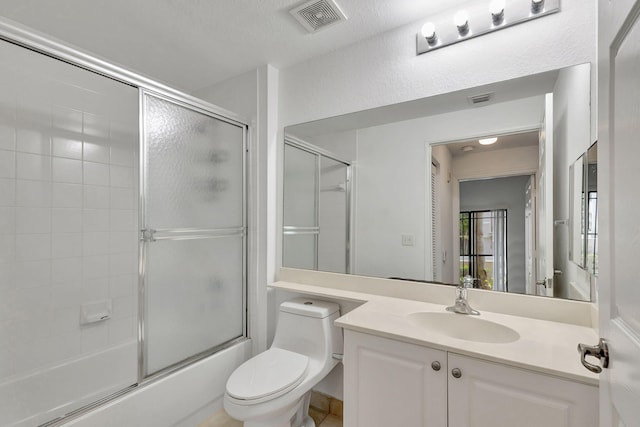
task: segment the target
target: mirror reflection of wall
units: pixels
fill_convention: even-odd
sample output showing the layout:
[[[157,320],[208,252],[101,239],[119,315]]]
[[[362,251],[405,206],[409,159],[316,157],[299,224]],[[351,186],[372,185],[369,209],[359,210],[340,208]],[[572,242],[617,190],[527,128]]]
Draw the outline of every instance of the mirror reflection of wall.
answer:
[[[568,218],[569,162],[586,150],[590,136],[590,65],[584,64],[563,69],[438,96],[288,127],[285,133],[333,153],[353,164],[350,247],[350,272],[359,275],[458,284],[463,260],[460,248],[460,212],[494,211],[507,208],[505,281],[498,281],[493,271],[480,272],[493,289],[589,300],[589,279],[568,266],[568,227],[554,224],[554,220]],[[508,206],[465,206],[461,193],[466,182],[491,178],[513,178],[520,176],[519,213],[513,216]],[[544,217],[550,237],[546,244],[550,268],[556,286],[538,291],[535,283],[541,281],[537,270],[541,245],[538,231],[543,228],[538,222]],[[549,180],[550,203],[543,209],[535,205],[540,183],[539,148],[540,135],[547,139],[551,161],[545,175]],[[470,145],[469,140],[495,136],[502,138],[530,138],[531,142],[464,152],[456,144]],[[553,93],[553,113],[548,109],[549,125],[554,134],[539,133],[549,100],[546,93]],[[477,94],[487,101],[476,105]],[[520,223],[517,227],[509,223],[517,218]],[[508,240],[517,238],[519,247]]]

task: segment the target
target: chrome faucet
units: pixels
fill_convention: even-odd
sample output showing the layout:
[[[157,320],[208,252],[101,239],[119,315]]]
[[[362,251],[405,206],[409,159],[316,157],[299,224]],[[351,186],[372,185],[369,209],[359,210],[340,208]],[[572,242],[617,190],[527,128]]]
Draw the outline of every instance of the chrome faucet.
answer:
[[[472,287],[474,280],[469,274],[463,278],[461,285],[456,286],[456,297],[454,305],[446,308],[447,311],[449,311],[460,314],[473,315],[479,315],[480,313],[472,308],[469,304],[467,300],[467,288]]]

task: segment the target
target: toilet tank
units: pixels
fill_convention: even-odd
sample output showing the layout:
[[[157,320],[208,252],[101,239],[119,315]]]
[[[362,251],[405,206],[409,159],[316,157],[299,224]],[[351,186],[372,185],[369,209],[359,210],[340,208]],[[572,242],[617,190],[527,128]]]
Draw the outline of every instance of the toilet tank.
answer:
[[[314,358],[323,358],[334,353],[342,353],[343,346],[342,329],[333,325],[334,321],[340,316],[339,305],[332,302],[308,298],[296,298],[283,302],[280,306],[275,335],[272,347],[282,348]]]

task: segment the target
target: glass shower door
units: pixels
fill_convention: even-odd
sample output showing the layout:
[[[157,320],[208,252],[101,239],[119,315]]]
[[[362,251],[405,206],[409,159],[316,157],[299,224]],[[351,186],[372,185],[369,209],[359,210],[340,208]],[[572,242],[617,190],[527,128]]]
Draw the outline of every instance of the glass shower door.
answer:
[[[317,269],[318,261],[317,247],[319,230],[317,209],[318,205],[318,155],[309,152],[290,145],[285,144],[284,151],[284,186],[283,197],[284,201],[283,218],[284,223],[283,232],[283,266],[306,269]]]
[[[285,141],[284,151],[283,208],[283,266],[293,268],[308,269],[341,273],[350,273],[350,164],[337,159],[329,152],[289,136]]]
[[[144,177],[142,248],[142,342],[141,346],[142,376],[146,377],[191,358],[211,352],[240,337],[245,336],[245,219],[244,160],[246,131],[242,125],[222,120],[207,113],[149,93],[143,93]]]
[[[339,273],[349,273],[349,267],[349,208],[349,165],[324,156],[320,156],[319,211],[319,225],[321,232],[318,238],[318,270]]]

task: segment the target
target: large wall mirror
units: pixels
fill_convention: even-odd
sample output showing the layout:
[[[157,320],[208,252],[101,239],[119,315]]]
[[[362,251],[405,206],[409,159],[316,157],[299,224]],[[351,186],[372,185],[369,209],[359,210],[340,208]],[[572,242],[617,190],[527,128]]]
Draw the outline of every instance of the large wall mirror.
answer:
[[[454,284],[467,274],[473,276],[476,287],[497,291],[575,299],[590,300],[589,275],[585,269],[590,262],[587,243],[582,244],[582,263],[572,261],[575,248],[570,194],[574,193],[575,160],[588,150],[591,141],[590,64],[580,65],[408,102],[286,127],[285,132],[283,200],[283,266],[359,275]],[[587,241],[589,217],[583,231],[577,229],[583,243]],[[585,153],[584,174],[590,161]],[[591,209],[584,203],[585,214]]]

